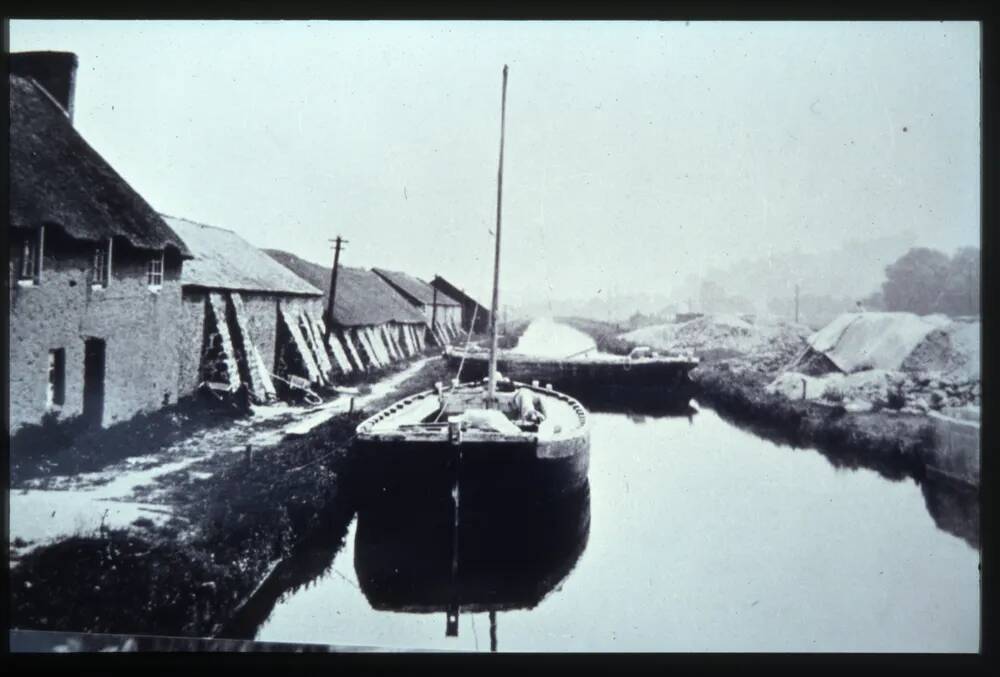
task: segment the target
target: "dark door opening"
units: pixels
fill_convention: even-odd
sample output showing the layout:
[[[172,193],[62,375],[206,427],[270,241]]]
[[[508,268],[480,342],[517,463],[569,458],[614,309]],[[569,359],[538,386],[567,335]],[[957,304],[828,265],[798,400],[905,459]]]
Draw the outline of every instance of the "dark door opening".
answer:
[[[84,373],[83,418],[89,422],[100,425],[103,418],[105,390],[105,360],[106,344],[103,339],[90,338],[85,340]]]

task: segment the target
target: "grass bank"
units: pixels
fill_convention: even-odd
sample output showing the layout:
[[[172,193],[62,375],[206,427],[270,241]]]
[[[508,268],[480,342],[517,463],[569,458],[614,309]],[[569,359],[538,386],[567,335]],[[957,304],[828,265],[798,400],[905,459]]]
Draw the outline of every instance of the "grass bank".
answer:
[[[736,424],[758,434],[796,446],[811,446],[816,448],[836,466],[869,467],[888,477],[897,479],[907,475],[922,477],[926,462],[934,446],[934,429],[925,417],[898,413],[890,410],[860,413],[847,411],[843,406],[790,400],[777,393],[768,393],[764,388],[770,380],[762,373],[750,370],[735,370],[726,362],[704,363],[692,372],[699,399]]]
[[[428,388],[447,376],[443,361],[434,359],[390,394],[353,413],[336,415],[307,434],[252,453],[249,458],[241,453],[217,454],[176,473],[160,477],[160,500],[172,505],[173,517],[162,526],[139,522],[132,528],[81,534],[28,552],[10,572],[12,628],[109,633],[140,633],[205,636],[218,634],[253,601],[253,595],[286,558],[319,542],[335,544],[330,553],[336,553],[353,515],[356,497],[352,494],[355,461],[350,444],[357,424],[369,413],[398,398]]]

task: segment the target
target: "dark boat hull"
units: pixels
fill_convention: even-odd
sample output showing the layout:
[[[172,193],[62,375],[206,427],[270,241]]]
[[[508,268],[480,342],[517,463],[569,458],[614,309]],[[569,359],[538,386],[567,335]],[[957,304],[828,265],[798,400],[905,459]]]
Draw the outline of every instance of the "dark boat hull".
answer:
[[[407,497],[417,500],[433,500],[450,496],[457,481],[464,502],[478,506],[508,503],[513,500],[550,498],[578,492],[586,483],[589,466],[589,434],[547,443],[540,449],[538,442],[465,442],[458,444],[434,441],[388,441],[357,439],[354,444],[363,479],[364,495],[372,497]]]
[[[528,383],[536,381],[543,385],[551,384],[556,388],[574,394],[583,388],[604,387],[656,387],[668,389],[681,388],[690,384],[689,372],[698,364],[693,361],[600,361],[541,359],[499,356],[496,368],[507,378]],[[481,355],[467,355],[464,360],[461,353],[454,352],[447,355],[449,367],[457,370],[461,364],[463,380],[476,380],[488,376],[489,357]]]
[[[384,498],[359,511],[354,548],[356,573],[361,590],[374,609],[418,613],[429,613],[453,610],[472,612],[533,608],[569,574],[587,545],[590,525],[590,489],[586,485],[579,491],[556,500],[517,503],[508,505],[472,508],[460,497],[457,512],[454,501],[398,501]]]

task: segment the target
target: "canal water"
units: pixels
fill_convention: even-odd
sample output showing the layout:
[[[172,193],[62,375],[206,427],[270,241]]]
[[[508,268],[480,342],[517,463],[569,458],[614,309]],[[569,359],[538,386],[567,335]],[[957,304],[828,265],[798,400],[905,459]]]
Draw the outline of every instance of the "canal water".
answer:
[[[979,639],[979,557],[977,497],[908,478],[891,480],[873,469],[837,467],[827,453],[781,445],[748,432],[694,402],[682,411],[646,402],[599,407],[593,413],[589,491],[551,505],[513,506],[498,515],[470,523],[460,537],[477,565],[474,582],[448,584],[453,543],[448,511],[399,506],[378,515],[355,516],[342,547],[307,554],[309,575],[266,604],[248,633],[260,641],[301,642],[417,650],[491,651],[834,651],[978,651]],[[581,340],[557,325],[565,355]],[[447,612],[457,610],[457,621],[449,628]],[[551,345],[539,329],[536,339]]]

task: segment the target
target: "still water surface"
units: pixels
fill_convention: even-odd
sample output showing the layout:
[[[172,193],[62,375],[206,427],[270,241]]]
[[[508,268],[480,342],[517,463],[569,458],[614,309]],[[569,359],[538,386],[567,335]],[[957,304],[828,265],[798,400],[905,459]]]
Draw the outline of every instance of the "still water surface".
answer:
[[[500,610],[494,614],[493,644],[502,651],[977,651],[979,638],[979,558],[974,498],[949,494],[910,479],[891,481],[873,470],[838,468],[815,450],[785,447],[738,428],[707,408],[692,408],[684,415],[642,414],[623,406],[593,413],[589,494],[558,518],[577,543],[553,545],[529,513],[513,511],[506,526],[504,547],[523,550],[510,566],[511,581],[494,580],[491,589],[501,597],[538,560],[539,578],[555,575],[539,586],[540,601],[519,599],[524,608]],[[420,613],[386,610],[386,599],[369,601],[372,591],[368,569],[372,543],[407,543],[393,552],[403,564],[448,556],[449,542],[432,529],[424,533],[411,515],[409,521],[367,523],[359,540],[358,518],[351,524],[345,544],[322,574],[284,596],[261,618],[255,639],[409,649],[490,651],[492,622],[486,609],[459,612],[457,636],[446,636],[445,612]],[[412,598],[420,584],[417,576],[396,596]],[[510,537],[521,525],[524,541]]]

